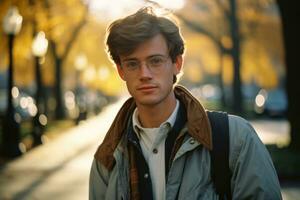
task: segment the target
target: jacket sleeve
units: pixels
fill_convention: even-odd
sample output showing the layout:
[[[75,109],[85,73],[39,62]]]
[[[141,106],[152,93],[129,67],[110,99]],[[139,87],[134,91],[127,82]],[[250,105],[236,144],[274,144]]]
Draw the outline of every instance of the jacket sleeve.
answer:
[[[265,146],[260,140],[252,126],[245,120],[236,116],[230,116],[229,119],[230,141],[230,148],[229,163],[232,174],[231,185],[232,195],[232,199],[236,199],[240,200],[245,199],[251,199],[260,200],[267,199],[278,200],[282,199],[278,178],[270,156]]]
[[[109,176],[108,170],[104,167],[97,161],[94,159],[92,163],[89,180],[89,200],[103,200],[105,199],[108,182]]]

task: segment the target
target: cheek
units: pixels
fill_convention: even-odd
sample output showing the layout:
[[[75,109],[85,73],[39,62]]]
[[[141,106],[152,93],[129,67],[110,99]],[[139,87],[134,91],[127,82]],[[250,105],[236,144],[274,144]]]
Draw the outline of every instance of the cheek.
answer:
[[[131,80],[131,81],[126,80],[126,82],[125,80],[128,91],[132,91],[135,86],[134,87],[135,83]]]
[[[127,85],[132,85],[133,81],[134,83],[135,78],[129,74],[123,73],[122,76],[123,81],[125,81]]]
[[[173,84],[173,77],[177,75],[178,73],[176,69],[172,68],[173,69],[168,70],[165,75],[165,79],[167,79],[167,80],[172,82]]]
[[[173,85],[173,78],[174,74],[172,70],[167,70],[163,72],[157,74],[156,79],[157,81],[161,83],[161,85],[164,85],[164,87],[170,87],[168,86]]]
[[[126,82],[126,85],[128,93],[132,96],[134,96],[132,88],[128,82]]]

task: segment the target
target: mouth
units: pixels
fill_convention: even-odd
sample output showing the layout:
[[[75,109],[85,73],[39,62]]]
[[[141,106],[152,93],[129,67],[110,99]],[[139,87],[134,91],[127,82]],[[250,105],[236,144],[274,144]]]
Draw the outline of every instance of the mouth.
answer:
[[[145,92],[151,92],[157,88],[157,86],[149,85],[143,85],[145,86],[141,86],[137,88],[138,91]]]

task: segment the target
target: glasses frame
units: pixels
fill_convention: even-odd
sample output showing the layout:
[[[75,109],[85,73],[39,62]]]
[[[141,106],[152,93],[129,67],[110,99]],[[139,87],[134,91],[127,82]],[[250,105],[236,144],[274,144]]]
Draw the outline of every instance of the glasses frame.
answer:
[[[156,54],[148,57],[143,61],[139,60],[135,58],[131,58],[125,59],[122,61],[121,62],[121,67],[127,71],[130,72],[134,72],[138,71],[139,68],[140,70],[143,64],[147,66],[148,69],[152,72],[159,72],[162,67],[166,66],[166,64],[170,58],[169,54],[168,56],[160,54]]]

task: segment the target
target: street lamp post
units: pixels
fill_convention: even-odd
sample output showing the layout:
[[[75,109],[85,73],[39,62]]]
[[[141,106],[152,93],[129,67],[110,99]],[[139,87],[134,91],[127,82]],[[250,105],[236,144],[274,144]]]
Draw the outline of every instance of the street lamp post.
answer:
[[[32,134],[33,140],[33,146],[36,146],[42,144],[42,138],[44,131],[44,126],[45,126],[47,122],[47,118],[45,114],[44,113],[44,109],[43,104],[41,100],[43,91],[42,75],[41,73],[40,64],[45,55],[47,51],[48,45],[48,41],[45,36],[45,33],[41,31],[35,37],[32,44],[32,52],[35,57],[35,72],[36,86],[36,90],[35,99],[37,108],[37,112],[33,119],[33,130]]]
[[[14,86],[13,79],[14,81],[13,74],[13,48],[14,36],[19,33],[22,25],[22,17],[19,13],[17,7],[11,7],[6,14],[3,19],[3,28],[4,32],[8,35],[9,53],[9,59],[8,78],[7,101],[7,107],[5,119],[3,121],[3,126],[2,151],[5,156],[10,157],[16,157],[22,154],[19,147],[20,137],[20,124],[16,121],[15,116],[15,111],[13,103],[12,92],[13,84]]]

